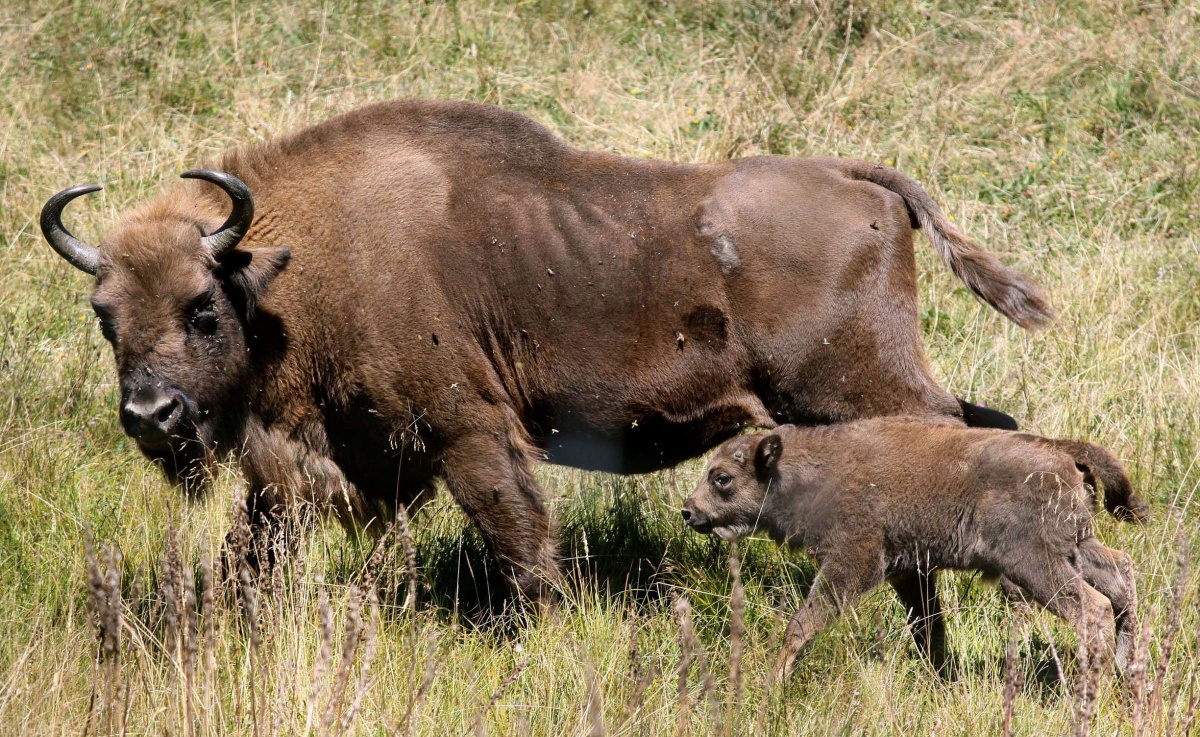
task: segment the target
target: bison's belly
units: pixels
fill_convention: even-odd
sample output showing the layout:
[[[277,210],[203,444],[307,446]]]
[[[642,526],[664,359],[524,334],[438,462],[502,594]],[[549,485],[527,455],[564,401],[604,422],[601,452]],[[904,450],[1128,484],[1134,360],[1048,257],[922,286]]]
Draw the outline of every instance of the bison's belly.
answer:
[[[582,469],[625,474],[649,473],[672,467],[685,460],[696,457],[759,421],[750,409],[735,405],[715,408],[697,419],[686,421],[671,420],[660,414],[641,414],[640,418],[618,427],[598,428],[584,422],[575,422],[561,417],[549,424],[535,423],[535,440],[549,462]]]

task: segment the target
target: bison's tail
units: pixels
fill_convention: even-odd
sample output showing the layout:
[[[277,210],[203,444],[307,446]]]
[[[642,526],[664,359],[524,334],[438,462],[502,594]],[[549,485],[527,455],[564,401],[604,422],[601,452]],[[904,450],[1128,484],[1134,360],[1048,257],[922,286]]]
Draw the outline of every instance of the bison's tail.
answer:
[[[1043,289],[1027,276],[1002,264],[997,258],[969,239],[958,230],[919,183],[893,168],[866,162],[856,162],[854,175],[900,194],[903,199],[916,226],[924,230],[944,262],[952,271],[977,297],[1022,327],[1033,330],[1053,323],[1054,315]]]
[[[1078,468],[1083,472],[1086,482],[1094,488],[1098,479],[1103,489],[1105,508],[1116,518],[1120,520],[1141,522],[1147,520],[1149,515],[1148,506],[1133,490],[1121,462],[1108,450],[1098,445],[1086,442],[1069,440],[1053,440],[1053,445],[1072,456]]]

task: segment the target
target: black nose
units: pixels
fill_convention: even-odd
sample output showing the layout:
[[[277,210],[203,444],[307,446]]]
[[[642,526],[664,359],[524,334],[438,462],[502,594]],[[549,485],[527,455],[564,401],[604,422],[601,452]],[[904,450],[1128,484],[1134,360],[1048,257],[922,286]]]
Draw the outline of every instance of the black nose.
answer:
[[[167,442],[183,418],[183,401],[178,393],[157,388],[143,388],[132,393],[121,408],[121,420],[126,433],[145,445],[161,445]]]
[[[685,508],[680,510],[683,518],[685,522],[689,521],[692,515],[691,511]]]

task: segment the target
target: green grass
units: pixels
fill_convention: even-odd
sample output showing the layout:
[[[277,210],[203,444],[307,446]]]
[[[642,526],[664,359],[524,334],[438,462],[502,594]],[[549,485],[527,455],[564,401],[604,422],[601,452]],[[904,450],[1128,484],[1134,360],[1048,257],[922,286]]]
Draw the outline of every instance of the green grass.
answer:
[[[953,391],[1006,410],[1034,431],[1103,442],[1123,458],[1156,519],[1140,529],[1102,520],[1100,537],[1134,556],[1156,668],[1169,627],[1178,535],[1194,549],[1200,528],[1196,508],[1200,317],[1200,7],[1186,2],[701,2],[546,0],[436,4],[341,0],[50,2],[11,1],[0,5],[0,503],[0,733],[99,733],[112,726],[104,705],[118,701],[130,734],[287,734],[318,733],[337,678],[320,674],[324,641],[337,672],[353,586],[362,582],[376,543],[324,525],[291,567],[258,586],[257,646],[233,596],[218,598],[198,631],[212,631],[212,667],[200,663],[187,683],[162,592],[218,553],[241,481],[224,472],[209,498],[194,504],[170,488],[119,432],[113,365],[86,302],[90,281],[54,256],[36,229],[44,198],[70,184],[97,180],[107,188],[70,211],[76,234],[95,241],[121,212],[225,148],[310,124],[364,102],[406,96],[487,101],[526,113],[581,147],[692,162],[760,154],[852,156],[889,162],[920,179],[967,232],[1048,287],[1062,318],[1043,334],[1026,335],[971,299],[918,237],[924,331],[933,370]],[[539,471],[563,533],[570,581],[562,611],[531,623],[513,611],[490,614],[498,583],[477,536],[445,496],[413,520],[421,583],[416,612],[404,607],[404,555],[390,545],[378,570],[380,607],[373,636],[353,651],[345,704],[362,695],[349,732],[385,735],[401,720],[428,661],[439,667],[412,720],[414,734],[464,733],[506,677],[519,671],[482,720],[492,734],[560,735],[587,733],[589,693],[612,734],[675,734],[680,717],[675,680],[681,654],[672,600],[687,595],[716,692],[725,700],[730,646],[727,547],[683,530],[675,510],[697,478],[695,463],[654,476],[618,478],[547,467]],[[772,734],[987,734],[1001,730],[1005,646],[1013,636],[1025,684],[1015,701],[1016,734],[1070,733],[1076,699],[1054,673],[1052,643],[1073,675],[1074,636],[1046,614],[1016,610],[965,574],[945,585],[958,678],[938,684],[913,652],[899,606],[882,590],[820,637],[793,679],[766,694],[767,724]],[[754,732],[779,609],[794,606],[814,573],[810,560],[752,540],[743,546],[746,585],[745,698],[729,733]],[[98,661],[84,543],[119,548],[127,608],[120,666]],[[1186,685],[1196,664],[1198,566],[1186,572],[1180,641],[1165,666],[1166,683]],[[1133,734],[1134,699],[1107,683],[1097,700],[1096,734]],[[639,711],[623,722],[638,677],[631,674],[630,633],[644,666],[657,668]],[[712,729],[701,673],[692,670],[692,734]],[[168,518],[177,530],[183,565],[168,566]],[[186,724],[183,693],[191,693],[202,719]]]

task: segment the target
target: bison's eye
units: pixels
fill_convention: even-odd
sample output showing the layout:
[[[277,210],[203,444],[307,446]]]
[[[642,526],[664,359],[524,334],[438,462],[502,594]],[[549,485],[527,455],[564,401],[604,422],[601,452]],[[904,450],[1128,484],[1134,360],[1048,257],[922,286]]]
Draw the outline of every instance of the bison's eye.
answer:
[[[107,307],[93,302],[93,309],[98,319],[102,335],[110,343],[115,344],[117,339],[113,314]]]
[[[99,322],[102,335],[103,338],[110,343],[115,344],[117,340],[116,332],[114,327],[111,322],[100,318]]]
[[[720,473],[714,477],[713,482],[719,489],[727,489],[732,482],[732,478],[728,474]]]
[[[203,333],[210,334],[216,330],[218,323],[218,314],[215,302],[210,296],[199,302],[191,307],[188,314],[188,320],[191,326]]]

